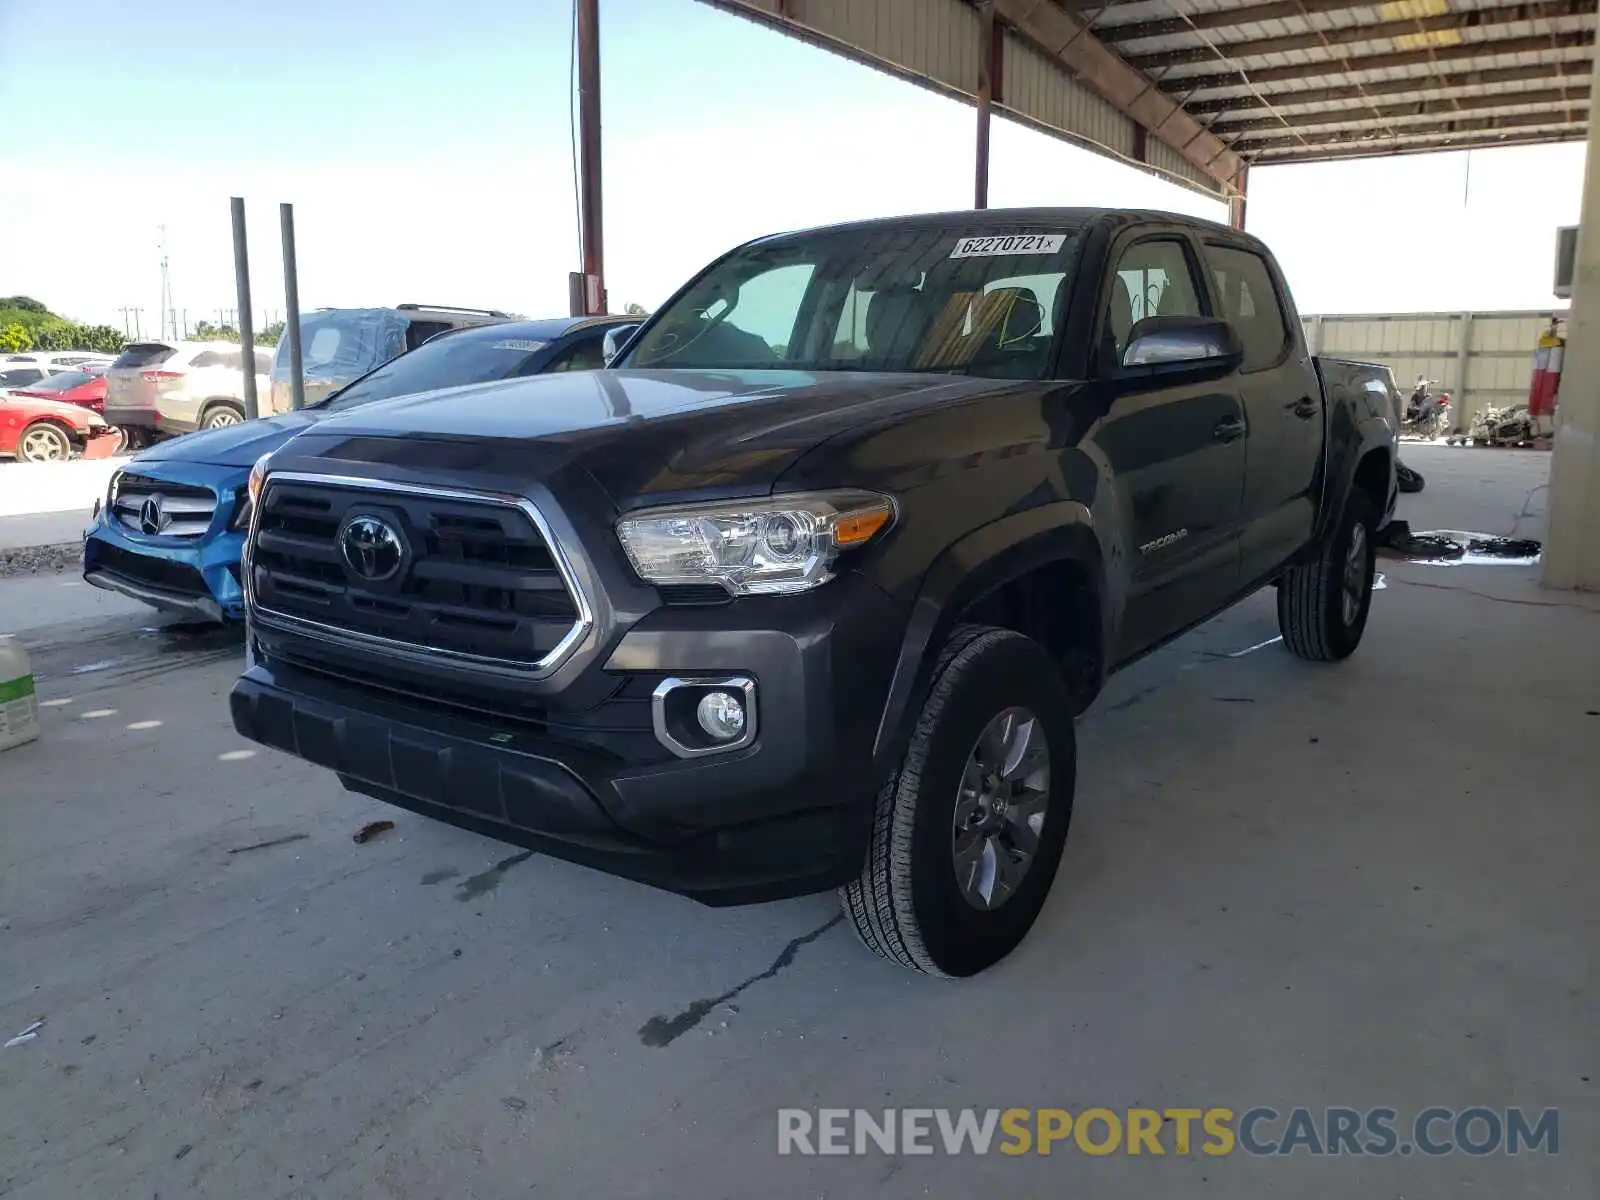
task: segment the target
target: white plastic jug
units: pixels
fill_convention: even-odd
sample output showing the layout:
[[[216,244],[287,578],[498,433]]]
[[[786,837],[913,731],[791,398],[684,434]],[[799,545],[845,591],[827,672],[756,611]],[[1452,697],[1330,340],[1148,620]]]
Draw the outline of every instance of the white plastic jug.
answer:
[[[33,740],[39,735],[34,677],[27,652],[10,637],[0,637],[0,752]]]

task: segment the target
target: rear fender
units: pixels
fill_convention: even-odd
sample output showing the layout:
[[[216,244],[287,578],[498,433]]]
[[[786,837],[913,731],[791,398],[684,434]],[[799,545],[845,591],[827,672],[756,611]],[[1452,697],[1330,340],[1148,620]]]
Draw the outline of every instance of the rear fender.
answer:
[[[1088,508],[1076,501],[1060,501],[1012,514],[970,532],[943,552],[927,572],[913,605],[874,744],[874,764],[886,771],[903,756],[923,700],[931,686],[939,650],[965,611],[986,595],[1040,567],[1054,562],[1071,561],[1086,570],[1100,609],[1099,629],[1095,632],[1103,678],[1109,632],[1113,627],[1102,552]]]
[[[1378,413],[1360,408],[1349,398],[1336,398],[1338,389],[1328,389],[1324,383],[1326,419],[1321,495],[1314,536],[1306,554],[1316,553],[1332,527],[1338,520],[1360,464],[1372,452],[1382,450],[1390,460],[1389,494],[1379,508],[1386,514],[1395,492],[1394,462],[1397,458],[1397,442],[1388,421]]]

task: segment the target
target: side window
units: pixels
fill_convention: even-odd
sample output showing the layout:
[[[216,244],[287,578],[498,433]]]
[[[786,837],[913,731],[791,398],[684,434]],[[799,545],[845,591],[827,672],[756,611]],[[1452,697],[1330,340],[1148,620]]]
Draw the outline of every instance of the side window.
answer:
[[[265,376],[271,373],[272,360],[270,355],[257,349],[254,353],[254,366],[256,374]]]
[[[192,369],[200,369],[224,365],[224,355],[214,351],[205,351],[195,356],[189,364]]]
[[[435,335],[453,328],[448,322],[424,321],[418,320],[410,323],[406,331],[406,349],[414,349],[422,344]]]
[[[604,366],[603,336],[589,336],[581,339],[575,344],[562,351],[545,369],[545,373],[565,371],[576,371],[597,370]]]
[[[1290,339],[1280,300],[1265,261],[1261,256],[1247,250],[1211,245],[1206,251],[1223,316],[1233,325],[1243,344],[1244,356],[1241,369],[1246,372],[1270,367],[1281,360]]]
[[[1198,316],[1203,314],[1193,270],[1183,242],[1171,239],[1157,239],[1135,243],[1124,251],[1116,267],[1102,338],[1102,354],[1111,364],[1120,362],[1133,326],[1143,318],[1159,316]]]

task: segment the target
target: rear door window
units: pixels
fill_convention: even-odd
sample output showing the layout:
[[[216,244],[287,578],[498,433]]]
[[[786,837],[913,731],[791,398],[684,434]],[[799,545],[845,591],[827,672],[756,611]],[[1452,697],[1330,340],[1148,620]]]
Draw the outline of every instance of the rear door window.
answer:
[[[112,364],[112,369],[125,368],[141,368],[162,365],[176,353],[174,347],[157,343],[135,343],[125,348]]]
[[[0,371],[0,387],[23,387],[38,382],[43,376],[43,372],[36,367],[22,367]]]
[[[1280,362],[1287,352],[1289,341],[1288,327],[1281,302],[1265,260],[1256,253],[1232,247],[1208,245],[1206,251],[1212,277],[1222,308],[1221,315],[1233,325],[1243,344],[1244,354],[1241,370],[1246,372],[1268,368]]]

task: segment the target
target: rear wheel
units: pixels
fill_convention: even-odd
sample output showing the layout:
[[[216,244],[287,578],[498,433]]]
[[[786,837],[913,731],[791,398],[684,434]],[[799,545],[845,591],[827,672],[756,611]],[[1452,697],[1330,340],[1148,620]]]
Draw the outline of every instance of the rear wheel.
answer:
[[[245,418],[242,410],[228,403],[215,404],[207,410],[199,426],[206,430],[228,427],[243,423]]]
[[[999,961],[1022,941],[1044,904],[1061,858],[1071,813],[1075,774],[1075,745],[1070,698],[1055,664],[1043,648],[1015,631],[965,625],[945,644],[931,690],[900,768],[880,792],[868,855],[860,876],[840,890],[843,909],[861,940],[873,951],[904,966],[935,975],[968,977]]]
[[[33,423],[23,429],[18,441],[17,457],[21,461],[33,463],[59,461],[65,461],[72,456],[73,444],[70,436],[61,426],[51,421],[41,420]]]
[[[1375,568],[1373,502],[1359,486],[1348,493],[1342,515],[1315,560],[1290,568],[1277,591],[1278,618],[1285,644],[1296,656],[1311,661],[1337,661],[1348,657],[1358,647],[1369,615]]]

